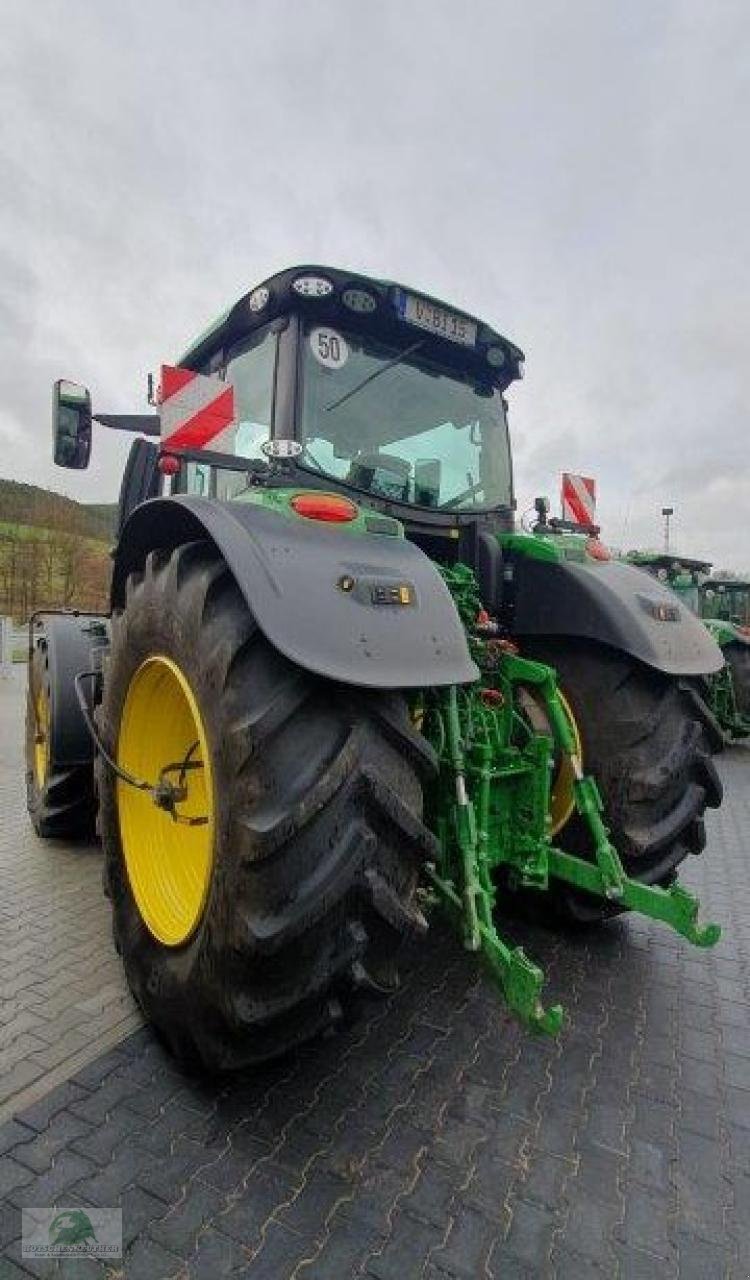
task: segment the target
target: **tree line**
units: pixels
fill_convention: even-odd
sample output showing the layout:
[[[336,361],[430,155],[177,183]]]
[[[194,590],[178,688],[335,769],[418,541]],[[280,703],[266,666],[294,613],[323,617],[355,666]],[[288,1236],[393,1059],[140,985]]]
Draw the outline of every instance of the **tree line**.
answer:
[[[116,513],[115,504],[83,504],[58,493],[33,485],[0,478],[0,521],[34,526],[42,528],[64,528],[68,531],[86,537],[98,538],[106,541],[114,538]]]
[[[78,608],[84,610],[103,611],[107,609],[110,566],[109,547],[113,540],[115,507],[105,505],[85,505],[44,488],[0,478],[0,612],[22,623],[38,608]]]
[[[110,560],[106,543],[93,541],[63,527],[41,528],[17,524],[2,524],[0,528],[0,613],[11,616],[18,622],[24,622],[38,608],[78,608],[83,610],[104,611],[107,607]]]

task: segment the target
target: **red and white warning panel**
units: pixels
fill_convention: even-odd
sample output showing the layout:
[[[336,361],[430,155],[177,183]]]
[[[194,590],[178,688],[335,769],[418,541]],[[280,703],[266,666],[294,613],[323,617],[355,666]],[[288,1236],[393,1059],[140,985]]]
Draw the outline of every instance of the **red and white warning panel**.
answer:
[[[586,526],[591,526],[595,524],[596,509],[596,486],[593,478],[571,473],[563,473],[561,495],[563,520]]]
[[[169,450],[210,448],[215,451],[231,451],[230,430],[235,424],[234,388],[214,376],[205,376],[184,368],[162,365],[159,407],[162,449]]]

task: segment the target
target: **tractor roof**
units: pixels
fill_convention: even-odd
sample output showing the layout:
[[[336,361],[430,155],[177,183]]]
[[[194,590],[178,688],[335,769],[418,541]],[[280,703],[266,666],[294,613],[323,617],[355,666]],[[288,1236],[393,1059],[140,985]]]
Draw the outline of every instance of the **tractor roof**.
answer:
[[[708,587],[720,586],[726,589],[735,589],[746,590],[750,589],[750,578],[730,577],[719,575],[711,577],[704,585]]]
[[[711,568],[711,562],[670,553],[645,551],[630,551],[627,558],[630,562],[637,565],[652,566],[657,569],[663,568],[669,572],[683,570],[695,572],[709,572]]]
[[[324,323],[356,323],[358,329],[370,330],[380,336],[396,338],[415,331],[441,348],[454,362],[460,354],[470,363],[481,362],[504,386],[523,375],[524,352],[480,319],[421,292],[391,281],[375,279],[342,269],[319,265],[302,265],[284,270],[259,283],[213,322],[188,348],[178,362],[184,367],[199,368],[219,349],[244,338],[270,321],[291,311],[303,311]],[[448,316],[467,322],[476,335],[471,344],[444,337],[404,315],[405,299],[420,300],[439,309]]]

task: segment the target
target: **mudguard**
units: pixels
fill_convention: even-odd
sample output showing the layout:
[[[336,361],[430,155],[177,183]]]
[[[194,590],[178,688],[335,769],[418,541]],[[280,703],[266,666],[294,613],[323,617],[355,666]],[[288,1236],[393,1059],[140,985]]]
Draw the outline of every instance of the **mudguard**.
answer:
[[[512,630],[518,636],[563,636],[594,640],[626,652],[647,665],[666,674],[680,676],[709,675],[721,669],[724,660],[720,649],[703,624],[668,587],[646,576],[643,571],[619,561],[559,562],[511,556],[515,604]]]
[[[51,712],[50,723],[50,757],[58,767],[83,765],[93,761],[94,751],[92,740],[82,716],[74,681],[75,675],[98,666],[94,650],[105,648],[108,642],[108,618],[101,615],[84,615],[40,612],[32,620],[31,644],[32,652],[29,667],[29,679],[38,674],[38,663],[46,668]],[[90,701],[92,685],[90,681],[86,683],[85,692]]]
[[[342,683],[373,688],[419,688],[471,682],[479,673],[469,654],[465,633],[452,599],[434,564],[414,545],[401,538],[344,531],[340,525],[282,515],[254,503],[224,502],[188,495],[146,501],[127,519],[116,550],[112,588],[113,608],[123,605],[127,574],[142,565],[149,551],[196,539],[210,539],[225,559],[258,625],[270,643],[295,664],[314,673]]]

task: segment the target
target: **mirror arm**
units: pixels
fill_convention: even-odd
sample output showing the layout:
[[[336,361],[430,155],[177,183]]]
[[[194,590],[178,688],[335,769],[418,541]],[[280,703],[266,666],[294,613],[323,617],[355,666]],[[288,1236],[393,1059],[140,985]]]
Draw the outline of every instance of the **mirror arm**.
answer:
[[[127,415],[93,414],[92,419],[105,427],[116,430],[139,433],[154,437],[160,437],[160,420],[159,415]]]

